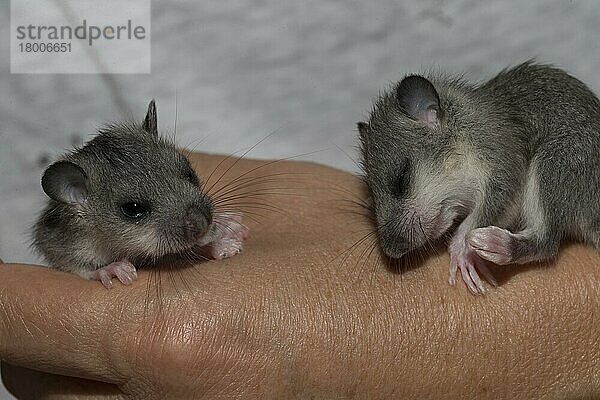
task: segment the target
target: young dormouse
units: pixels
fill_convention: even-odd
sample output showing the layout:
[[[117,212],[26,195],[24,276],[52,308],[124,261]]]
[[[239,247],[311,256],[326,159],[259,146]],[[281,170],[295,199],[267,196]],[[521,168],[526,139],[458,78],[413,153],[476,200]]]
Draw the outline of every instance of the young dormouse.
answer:
[[[454,285],[458,270],[471,292],[482,293],[486,290],[479,274],[495,283],[485,264],[491,262],[500,265],[548,260],[556,255],[562,238],[569,238],[593,244],[600,250],[600,101],[581,81],[554,67],[527,62],[504,71],[483,84],[471,84],[462,79],[436,75],[424,76],[412,75],[405,78],[377,100],[368,121],[358,123],[364,173],[372,195],[380,245],[388,256],[396,258],[448,234],[452,235],[449,247],[451,259],[449,282]]]
[[[190,260],[208,256],[217,259],[229,257],[239,252],[248,232],[239,213],[215,213],[211,198],[202,190],[202,185],[186,157],[180,153],[172,143],[158,134],[156,108],[152,100],[143,123],[111,123],[100,130],[99,134],[81,148],[73,151],[46,169],[42,178],[42,188],[49,197],[48,203],[33,228],[33,246],[45,257],[52,267],[88,278],[100,280],[107,288],[112,286],[111,277],[117,277],[123,284],[129,284],[137,277],[136,268],[160,265],[163,260]]]

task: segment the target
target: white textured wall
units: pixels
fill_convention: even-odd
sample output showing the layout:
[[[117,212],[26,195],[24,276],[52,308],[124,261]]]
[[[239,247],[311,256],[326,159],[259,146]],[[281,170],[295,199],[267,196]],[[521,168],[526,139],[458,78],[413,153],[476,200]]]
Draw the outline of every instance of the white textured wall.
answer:
[[[101,77],[93,75],[10,75],[8,54],[9,16],[7,0],[0,0],[0,92],[0,257],[12,261],[35,261],[27,248],[26,228],[44,200],[38,181],[43,161],[88,136],[101,122],[129,114],[142,119],[148,99],[157,98],[161,127],[173,129],[177,98],[178,112],[177,131],[180,143],[195,145],[205,137],[198,150],[229,153],[251,145],[273,130],[279,132],[250,153],[256,157],[278,158],[328,148],[332,149],[312,155],[310,159],[352,170],[355,166],[336,146],[355,155],[355,122],[365,116],[373,97],[388,83],[399,79],[406,73],[432,66],[452,72],[464,72],[476,79],[488,77],[506,66],[534,57],[561,65],[600,92],[600,2],[595,0],[497,1],[456,0],[404,1],[279,0],[267,1],[154,1],[152,27],[152,75],[114,75],[120,96],[128,107],[119,107]]]

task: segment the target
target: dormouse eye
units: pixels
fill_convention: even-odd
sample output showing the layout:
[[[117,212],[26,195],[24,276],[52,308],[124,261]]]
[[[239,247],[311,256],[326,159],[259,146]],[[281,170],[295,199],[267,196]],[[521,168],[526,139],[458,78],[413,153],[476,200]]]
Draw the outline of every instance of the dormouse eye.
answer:
[[[393,195],[397,198],[402,198],[406,193],[408,189],[410,176],[409,169],[409,163],[405,162],[397,171],[391,183],[391,190]]]
[[[124,215],[128,218],[135,220],[139,220],[140,219],[149,213],[150,209],[147,205],[140,202],[128,202],[121,205],[121,210]]]

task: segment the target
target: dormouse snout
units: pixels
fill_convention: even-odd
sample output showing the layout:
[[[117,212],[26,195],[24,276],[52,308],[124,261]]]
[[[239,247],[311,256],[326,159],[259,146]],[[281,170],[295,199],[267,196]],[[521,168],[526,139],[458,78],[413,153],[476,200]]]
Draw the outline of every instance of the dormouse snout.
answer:
[[[409,252],[410,248],[408,242],[397,237],[395,238],[386,238],[380,237],[380,241],[382,249],[387,256],[393,258],[400,258]]]
[[[212,222],[211,213],[204,207],[194,204],[193,204],[188,207],[183,216],[183,220],[181,225],[182,235],[188,240],[196,240],[206,235]]]

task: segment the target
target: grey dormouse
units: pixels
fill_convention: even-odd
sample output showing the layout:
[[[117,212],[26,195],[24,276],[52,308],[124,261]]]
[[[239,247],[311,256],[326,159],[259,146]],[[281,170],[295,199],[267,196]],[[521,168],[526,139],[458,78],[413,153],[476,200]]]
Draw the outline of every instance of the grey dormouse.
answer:
[[[380,246],[389,257],[396,258],[450,234],[449,250],[451,259],[449,282],[454,285],[458,270],[471,292],[482,293],[486,290],[479,274],[495,284],[486,263],[501,265],[526,263],[551,259],[556,256],[561,240],[567,238],[592,244],[600,250],[600,101],[582,82],[559,69],[530,61],[501,72],[491,80],[480,84],[472,84],[462,79],[432,74],[428,76],[412,75],[405,78],[377,100],[367,122],[358,123],[364,172],[372,197]]]
[[[81,148],[71,152],[47,168],[42,176],[42,188],[50,199],[33,228],[33,245],[52,267],[87,278],[100,280],[107,288],[112,286],[111,278],[116,277],[124,284],[130,284],[137,276],[136,267],[151,267],[166,262],[190,261],[205,257],[218,259],[232,256],[240,251],[249,230],[242,224],[240,212],[216,213],[211,198],[203,191],[201,183],[186,157],[177,150],[174,144],[159,135],[155,102],[151,101],[143,123],[114,123],[106,125],[94,138]]]

